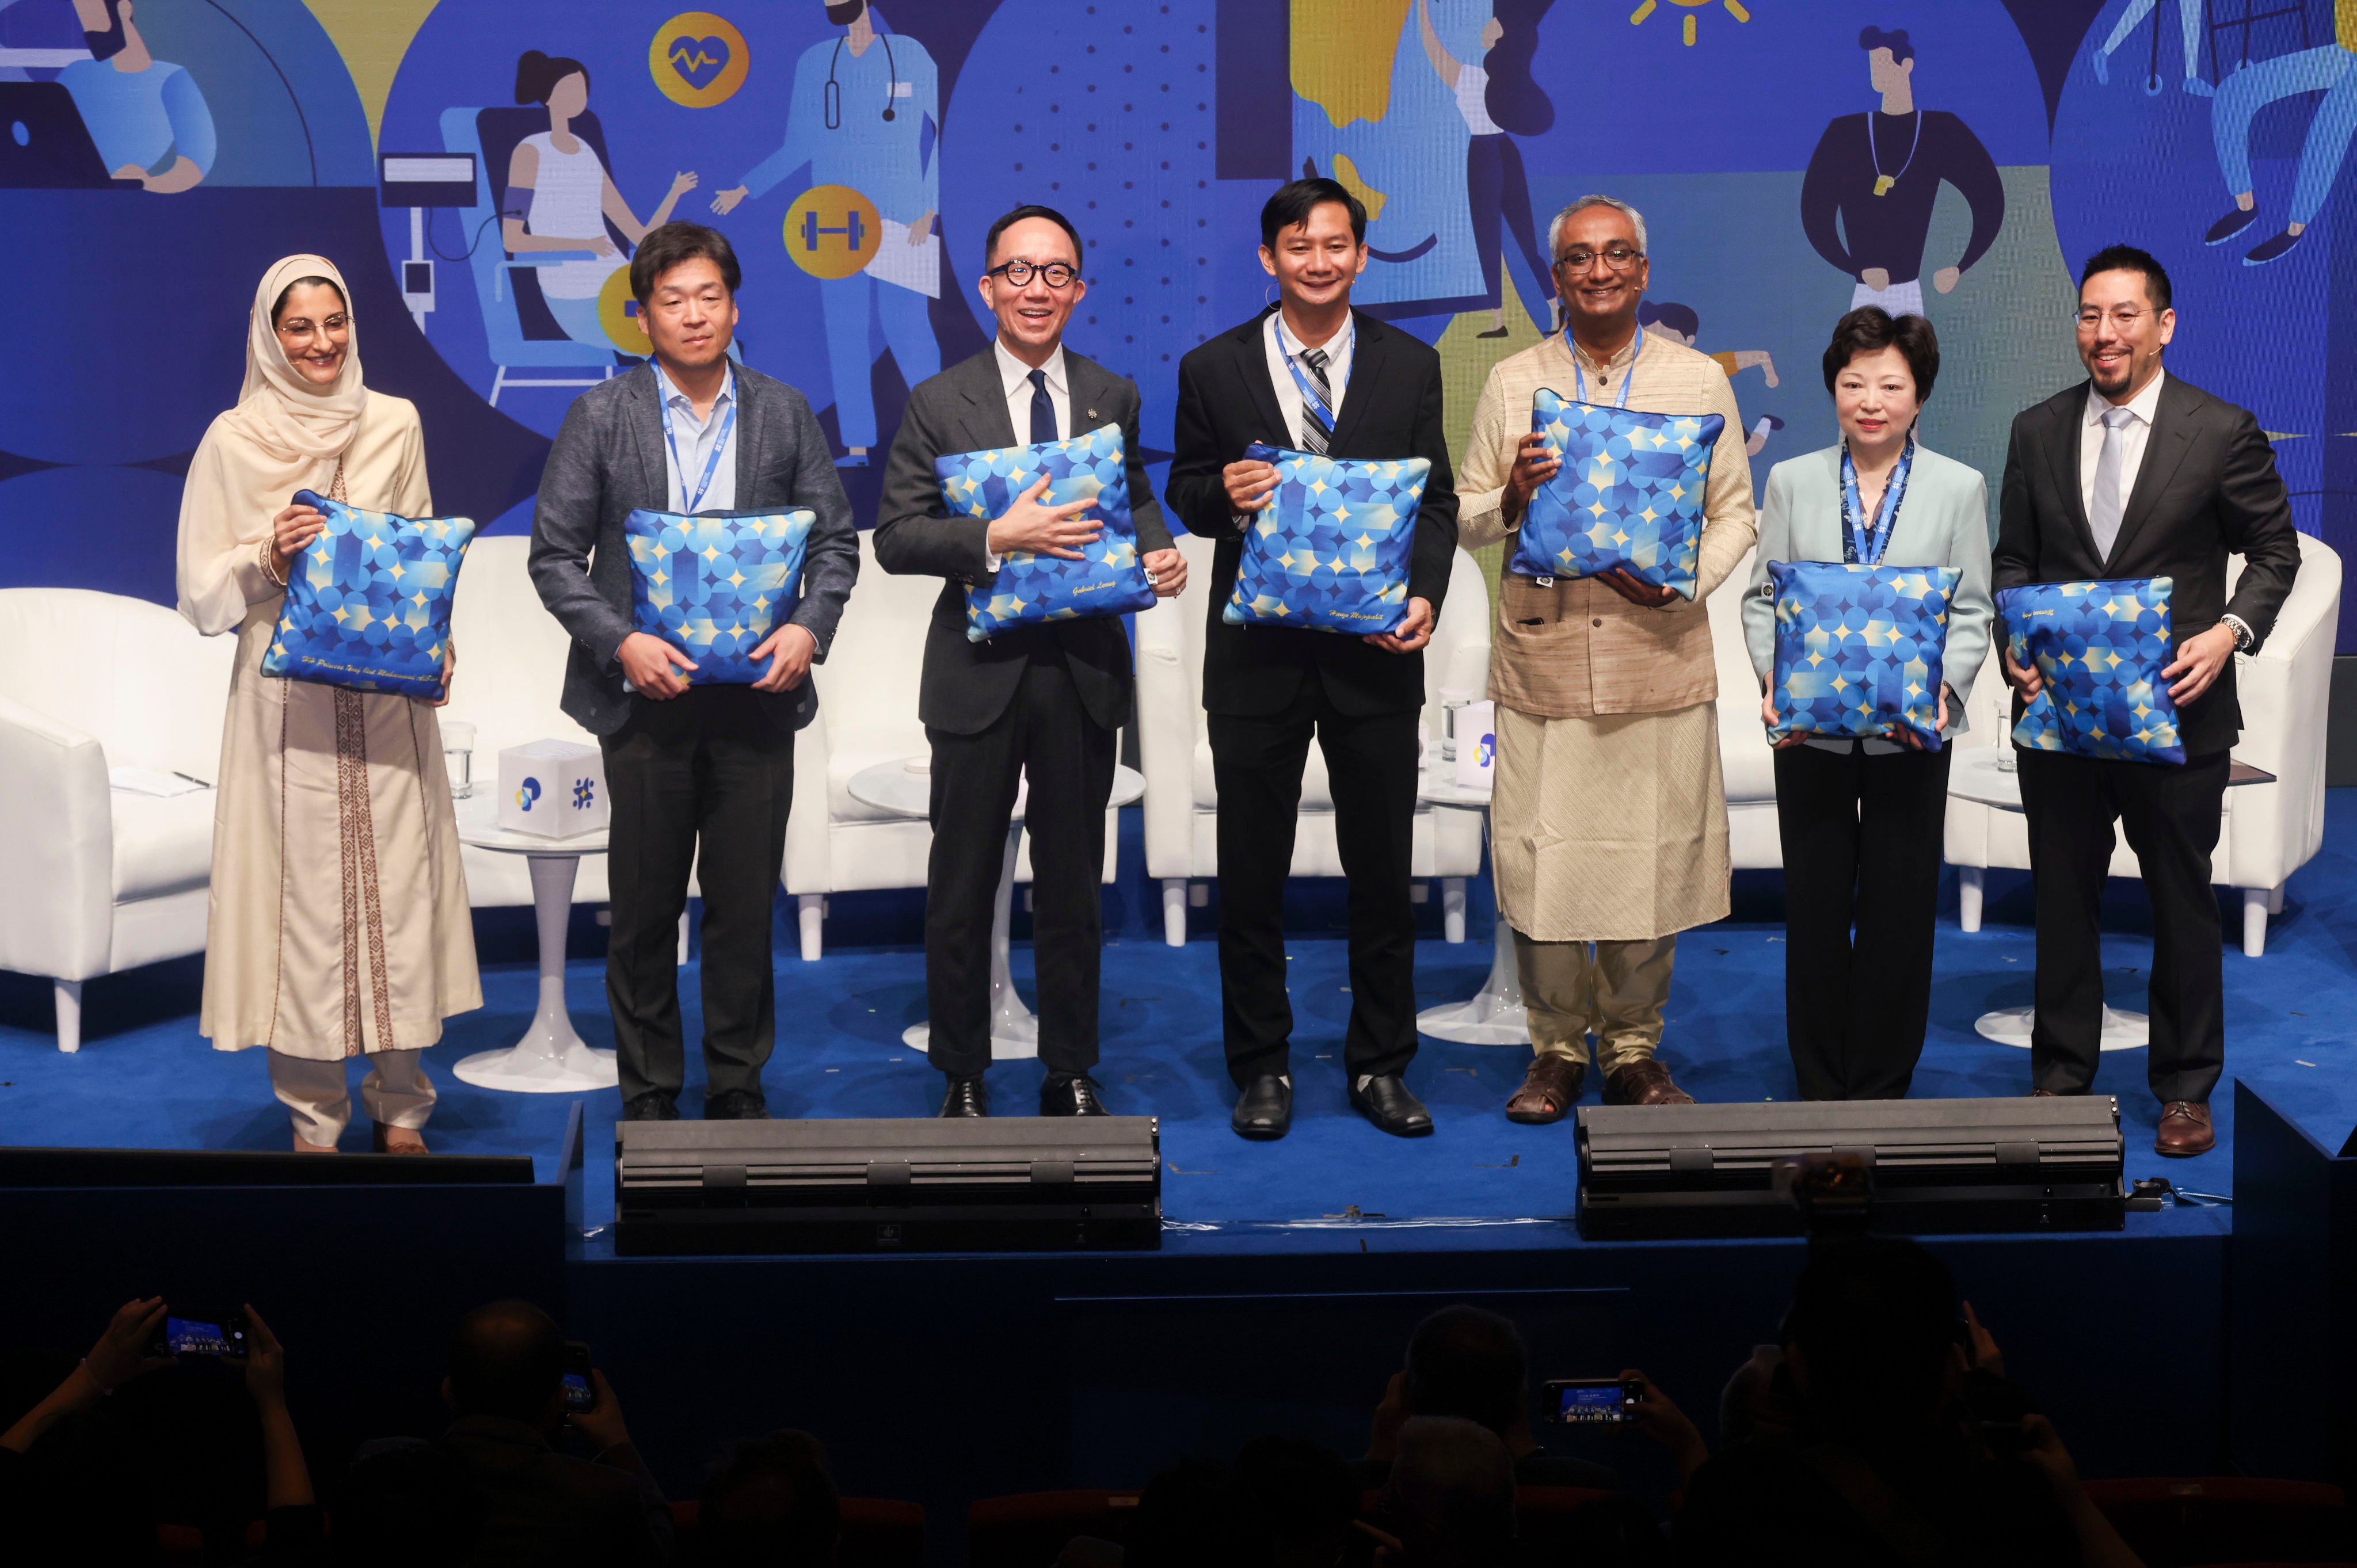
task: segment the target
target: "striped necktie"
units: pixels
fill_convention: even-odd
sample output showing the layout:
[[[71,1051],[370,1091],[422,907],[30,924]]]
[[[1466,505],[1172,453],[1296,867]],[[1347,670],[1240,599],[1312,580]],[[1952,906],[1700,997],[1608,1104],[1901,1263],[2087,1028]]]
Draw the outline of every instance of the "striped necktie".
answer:
[[[1332,394],[1326,369],[1330,356],[1322,349],[1305,349],[1298,357],[1302,364],[1308,368],[1317,396],[1315,400],[1304,399],[1302,413],[1302,435],[1305,450],[1321,456],[1328,453],[1332,435],[1331,428],[1318,410],[1319,403],[1331,409]]]

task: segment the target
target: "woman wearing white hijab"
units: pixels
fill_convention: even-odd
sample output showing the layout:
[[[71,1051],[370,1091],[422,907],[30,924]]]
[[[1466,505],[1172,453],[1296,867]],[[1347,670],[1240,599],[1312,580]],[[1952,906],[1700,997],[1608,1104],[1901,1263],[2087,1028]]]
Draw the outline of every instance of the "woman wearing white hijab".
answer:
[[[291,504],[300,489],[406,517],[432,515],[420,424],[411,403],[365,389],[344,280],[323,257],[296,254],[273,265],[254,293],[240,402],[213,421],[188,469],[178,535],[178,609],[201,633],[239,635],[221,755],[200,1030],[220,1049],[267,1048],[274,1091],[291,1110],[296,1151],[331,1153],[350,1115],[344,1058],[365,1055],[371,1069],[361,1090],[380,1152],[417,1153],[436,1094],[421,1064],[447,1016],[481,1004],[452,801],[432,703],[262,675],[291,563],[325,523],[317,510]]]

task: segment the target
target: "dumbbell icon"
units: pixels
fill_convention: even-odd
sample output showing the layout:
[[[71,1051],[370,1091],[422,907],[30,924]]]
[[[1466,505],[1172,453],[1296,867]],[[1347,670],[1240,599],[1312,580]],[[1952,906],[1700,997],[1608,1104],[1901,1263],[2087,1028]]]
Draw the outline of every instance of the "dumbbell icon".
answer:
[[[859,253],[866,234],[860,213],[856,209],[847,209],[842,226],[821,226],[815,209],[804,211],[802,223],[802,236],[806,252],[818,252],[821,236],[840,235],[845,238],[846,250],[853,254]]]

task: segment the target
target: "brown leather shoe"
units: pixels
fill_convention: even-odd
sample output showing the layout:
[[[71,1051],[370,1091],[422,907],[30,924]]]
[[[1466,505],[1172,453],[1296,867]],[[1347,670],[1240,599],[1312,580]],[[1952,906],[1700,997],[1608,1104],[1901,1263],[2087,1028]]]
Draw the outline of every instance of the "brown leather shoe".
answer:
[[[371,1150],[375,1153],[401,1155],[427,1154],[428,1150],[420,1134],[415,1130],[404,1129],[377,1122],[372,1123]]]
[[[2058,1097],[2056,1092],[2048,1089],[2034,1089],[2029,1092],[2031,1098],[2051,1098]]]
[[[1607,1075],[1605,1081],[1606,1103],[1627,1105],[1680,1105],[1695,1103],[1692,1097],[1675,1085],[1666,1067],[1651,1058],[1629,1063]]]
[[[2206,1154],[2213,1148],[2215,1138],[2207,1102],[2179,1101],[2166,1103],[2158,1126],[2154,1145],[2156,1153],[2166,1156],[2187,1157]]]
[[[1587,1063],[1561,1053],[1542,1053],[1535,1055],[1521,1088],[1510,1098],[1505,1111],[1509,1120],[1519,1123],[1547,1124],[1561,1121],[1581,1096]]]

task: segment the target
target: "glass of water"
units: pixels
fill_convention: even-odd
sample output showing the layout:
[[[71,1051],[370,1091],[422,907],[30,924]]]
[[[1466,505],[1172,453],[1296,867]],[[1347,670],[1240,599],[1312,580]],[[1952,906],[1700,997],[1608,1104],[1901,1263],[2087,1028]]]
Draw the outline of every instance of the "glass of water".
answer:
[[[472,793],[471,761],[476,736],[476,725],[466,721],[445,721],[439,725],[447,769],[453,797],[459,800],[469,799]]]

